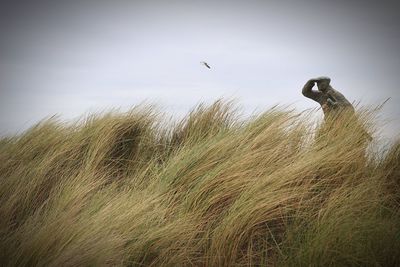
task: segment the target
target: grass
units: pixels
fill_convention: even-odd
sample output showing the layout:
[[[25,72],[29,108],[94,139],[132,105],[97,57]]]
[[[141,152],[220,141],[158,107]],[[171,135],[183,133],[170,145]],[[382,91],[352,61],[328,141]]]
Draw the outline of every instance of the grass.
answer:
[[[368,148],[365,129],[373,135],[373,112],[359,110],[356,117],[344,113],[341,118],[316,125],[309,120],[311,111],[301,113],[276,107],[249,119],[240,119],[233,104],[218,101],[209,106],[199,105],[180,122],[171,123],[150,106],[139,106],[126,113],[113,112],[90,116],[74,123],[61,123],[54,118],[43,121],[18,136],[5,137],[0,140],[0,259],[3,266],[96,266],[100,265],[133,266],[400,266],[400,140],[389,147],[384,155]]]

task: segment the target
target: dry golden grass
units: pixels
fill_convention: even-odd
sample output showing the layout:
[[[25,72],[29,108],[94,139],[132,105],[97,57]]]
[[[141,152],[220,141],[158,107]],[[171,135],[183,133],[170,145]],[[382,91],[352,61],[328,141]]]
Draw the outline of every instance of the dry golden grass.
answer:
[[[93,116],[69,125],[58,122],[54,119],[44,121],[18,136],[0,139],[0,260],[3,266],[96,266],[100,265],[145,266],[400,266],[400,142],[395,143],[383,157],[367,149],[368,143],[364,130],[373,131],[372,115],[366,111],[359,111],[356,117],[344,114],[333,122],[320,123],[317,128],[310,120],[310,112],[299,113],[275,107],[249,120],[239,120],[232,104],[219,101],[209,106],[199,105],[182,121],[171,125],[151,107],[140,106],[127,113],[111,113]]]

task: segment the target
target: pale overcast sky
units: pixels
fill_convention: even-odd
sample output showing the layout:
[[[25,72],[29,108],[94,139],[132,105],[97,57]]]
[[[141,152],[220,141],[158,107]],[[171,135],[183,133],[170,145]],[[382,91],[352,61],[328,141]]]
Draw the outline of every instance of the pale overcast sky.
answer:
[[[23,130],[44,117],[59,113],[63,119],[75,118],[87,112],[119,107],[124,110],[145,100],[159,104],[171,113],[180,115],[201,101],[209,102],[221,97],[236,98],[246,111],[263,110],[275,104],[291,104],[299,110],[319,106],[301,95],[301,87],[310,78],[323,75],[332,77],[332,86],[343,93],[350,101],[358,101],[367,105],[376,105],[391,97],[382,113],[389,122],[384,134],[391,137],[400,132],[400,100],[397,83],[400,76],[400,26],[399,9],[395,1],[203,1],[13,1],[0,4],[0,134],[10,134]],[[206,61],[212,66],[210,70],[201,65],[199,61]]]

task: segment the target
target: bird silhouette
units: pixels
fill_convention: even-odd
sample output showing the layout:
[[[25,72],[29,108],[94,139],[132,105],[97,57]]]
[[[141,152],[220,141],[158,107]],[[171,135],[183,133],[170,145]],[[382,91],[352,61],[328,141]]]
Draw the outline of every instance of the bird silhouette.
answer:
[[[199,62],[208,68],[209,69],[211,69],[209,65],[207,65],[209,64],[203,61],[201,62]]]

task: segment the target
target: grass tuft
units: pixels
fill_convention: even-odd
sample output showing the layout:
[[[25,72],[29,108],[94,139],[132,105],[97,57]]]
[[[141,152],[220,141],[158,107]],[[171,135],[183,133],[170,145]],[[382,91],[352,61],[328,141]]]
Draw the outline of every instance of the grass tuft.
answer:
[[[18,136],[3,137],[0,141],[0,261],[3,266],[82,266],[105,265],[128,266],[400,266],[400,140],[393,144],[383,156],[371,148],[370,138],[374,136],[373,110],[358,110],[356,116],[344,113],[338,118],[317,124],[309,119],[311,111],[300,113],[277,106],[247,120],[240,120],[234,105],[229,102],[217,101],[209,106],[199,104],[182,120],[172,124],[159,114],[154,107],[141,105],[126,113],[112,112],[89,116],[75,123],[65,124],[54,118],[44,120]]]

